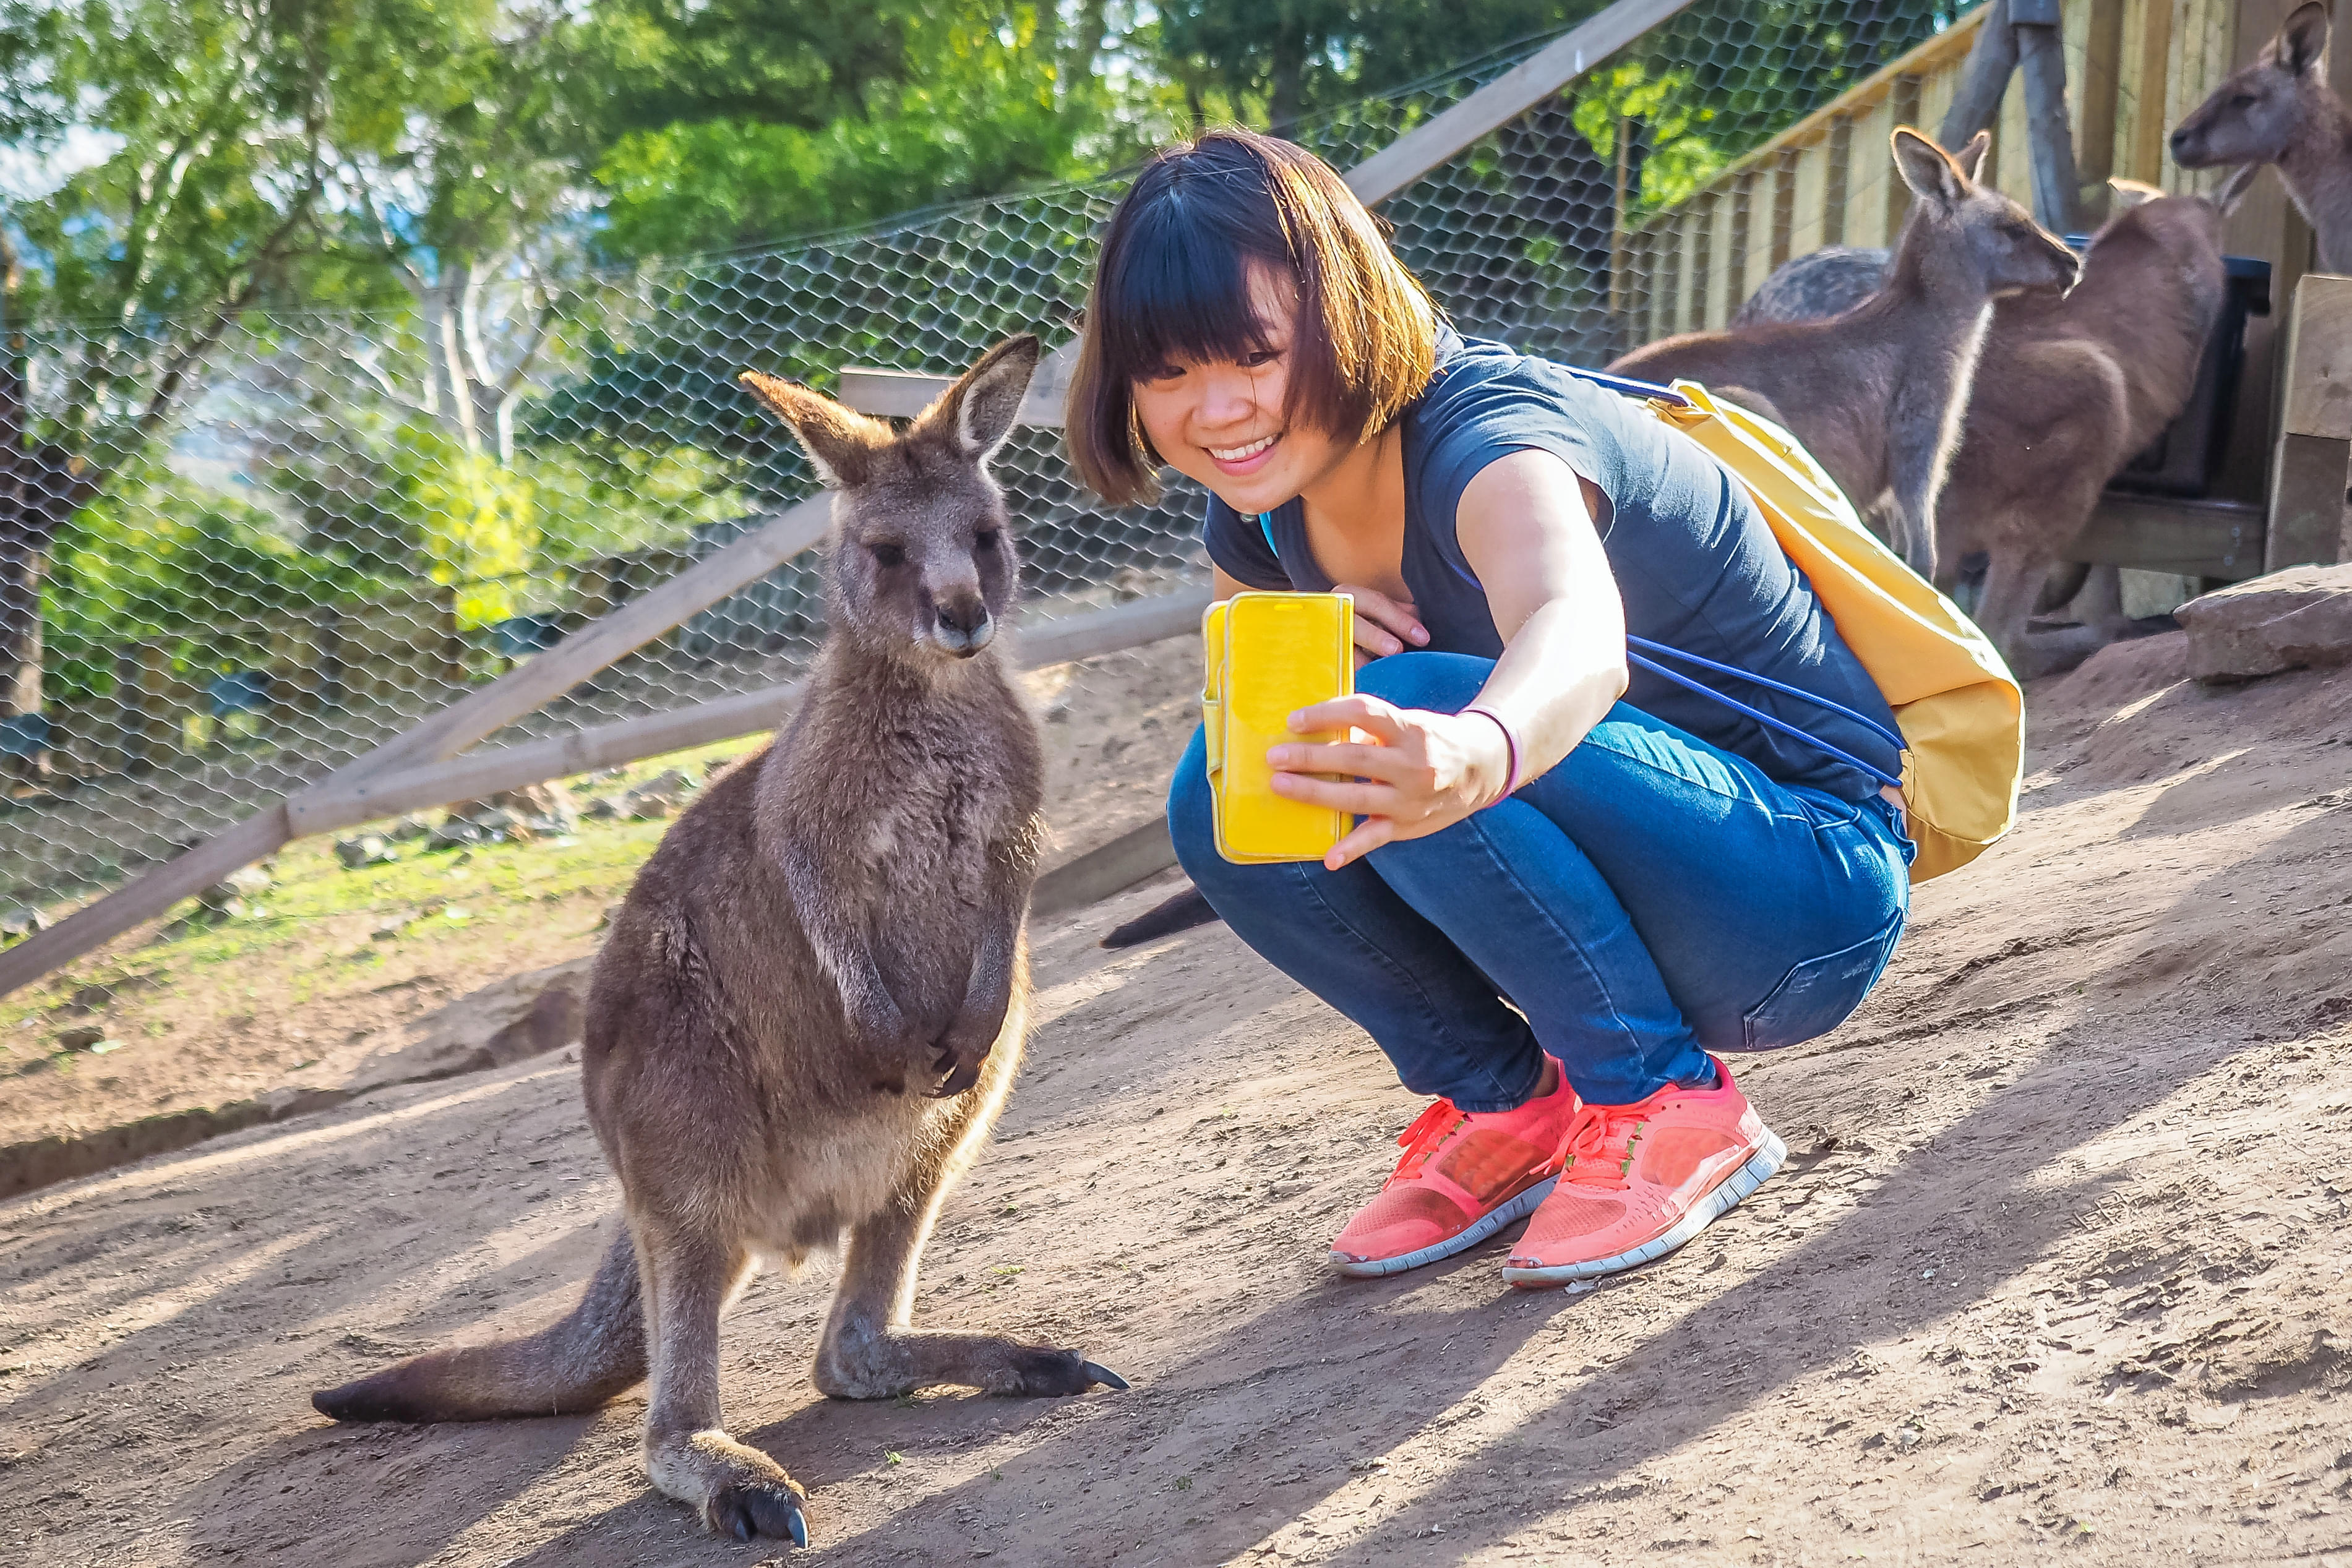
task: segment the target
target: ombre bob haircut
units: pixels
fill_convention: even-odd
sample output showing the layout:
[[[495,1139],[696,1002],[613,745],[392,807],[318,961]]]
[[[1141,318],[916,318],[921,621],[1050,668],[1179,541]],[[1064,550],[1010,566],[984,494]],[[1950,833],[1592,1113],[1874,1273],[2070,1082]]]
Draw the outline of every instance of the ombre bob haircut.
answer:
[[[1292,142],[1237,129],[1211,131],[1160,152],[1146,165],[1110,218],[1093,284],[1065,415],[1071,460],[1089,486],[1112,505],[1153,499],[1162,460],[1141,429],[1132,389],[1169,362],[1239,361],[1266,347],[1266,332],[1251,298],[1252,275],[1259,267],[1295,283],[1299,309],[1289,351],[1286,418],[1343,440],[1366,441],[1384,430],[1423,392],[1433,371],[1437,317],[1426,292],[1391,253],[1381,225],[1328,164]]]

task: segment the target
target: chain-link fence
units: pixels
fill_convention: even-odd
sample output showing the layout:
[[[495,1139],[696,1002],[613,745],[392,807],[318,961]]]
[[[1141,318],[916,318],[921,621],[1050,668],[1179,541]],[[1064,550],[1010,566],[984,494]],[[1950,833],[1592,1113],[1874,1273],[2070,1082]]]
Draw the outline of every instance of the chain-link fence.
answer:
[[[0,561],[1,902],[31,903],[115,881],[340,765],[763,521],[813,489],[790,442],[734,385],[750,366],[829,386],[845,364],[951,373],[1010,330],[1063,338],[1082,298],[1098,229],[1126,182],[1119,176],[922,214],[873,230],[630,273],[480,283],[469,276],[416,280],[413,308],[380,315],[256,315],[227,325],[44,323],[28,330],[22,398],[49,444],[18,454]],[[1399,249],[1462,329],[1575,362],[1601,363],[1655,325],[1650,297],[1674,258],[1626,236],[1782,129],[1950,23],[1952,7],[1916,0],[1704,0],[1386,202]],[[1200,580],[1197,494],[1177,485],[1156,507],[1107,510],[1078,487],[1052,430],[1023,429],[999,463],[1024,539],[1029,622]],[[812,565],[799,561],[709,609],[513,728],[539,735],[776,685],[803,667],[822,628]],[[1542,40],[1302,125],[1291,132],[1345,169],[1535,53]],[[47,551],[37,614],[24,594]]]

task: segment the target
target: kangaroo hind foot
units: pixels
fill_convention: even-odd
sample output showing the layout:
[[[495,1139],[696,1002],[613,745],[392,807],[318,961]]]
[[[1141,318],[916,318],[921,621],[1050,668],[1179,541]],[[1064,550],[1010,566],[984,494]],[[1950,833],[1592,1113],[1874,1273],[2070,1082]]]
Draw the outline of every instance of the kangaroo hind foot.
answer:
[[[915,1329],[909,1326],[917,1261],[938,1207],[938,1193],[927,1202],[895,1203],[852,1228],[838,1286],[813,1370],[813,1382],[831,1398],[888,1399],[936,1385],[967,1386],[1006,1397],[1081,1395],[1097,1385],[1122,1391],[1130,1385],[1120,1375],[1071,1350],[1024,1344],[997,1335]]]
[[[646,1473],[658,1490],[693,1510],[710,1531],[743,1542],[763,1536],[807,1544],[803,1490],[775,1459],[731,1437],[721,1419],[719,1381],[719,1332],[721,1314],[750,1274],[750,1260],[742,1248],[703,1236],[648,1226],[640,1239],[643,1284],[652,1331],[652,1389],[642,1452]]]

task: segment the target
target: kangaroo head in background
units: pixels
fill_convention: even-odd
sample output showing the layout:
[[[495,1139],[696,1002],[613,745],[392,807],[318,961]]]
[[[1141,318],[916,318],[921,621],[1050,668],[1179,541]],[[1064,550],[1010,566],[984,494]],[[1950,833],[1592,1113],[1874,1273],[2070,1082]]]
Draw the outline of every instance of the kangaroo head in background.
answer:
[[[2320,66],[2331,30],[2327,6],[2317,0],[2298,6],[2251,64],[2226,78],[2170,135],[2173,160],[2183,169],[2279,162],[2308,128],[2326,124],[2333,96]]]
[[[2078,260],[2065,244],[2035,223],[2027,210],[1996,188],[1978,183],[1974,176],[1990,143],[1984,131],[1952,155],[1910,127],[1897,127],[1891,139],[1896,168],[1915,199],[1896,264],[1898,270],[1906,261],[1926,275],[1923,280],[1991,298],[2030,290],[2064,293],[2077,278]]]
[[[1009,435],[1039,357],[1038,339],[1022,334],[992,348],[901,432],[794,383],[748,371],[741,382],[791,428],[827,486],[835,489],[828,614],[835,628],[868,653],[928,660],[966,660],[989,646],[1014,593],[1018,562],[1003,492],[988,470],[989,460]]]

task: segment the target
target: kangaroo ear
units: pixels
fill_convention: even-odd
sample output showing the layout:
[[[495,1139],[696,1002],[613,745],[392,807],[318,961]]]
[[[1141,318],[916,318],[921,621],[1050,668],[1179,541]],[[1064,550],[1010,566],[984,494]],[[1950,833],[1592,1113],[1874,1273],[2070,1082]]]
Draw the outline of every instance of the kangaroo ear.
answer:
[[[1992,138],[1990,130],[1980,129],[1962,148],[1951,154],[1953,161],[1970,182],[1977,181],[1984,160],[1991,146]]]
[[[738,380],[789,426],[827,487],[840,489],[857,486],[872,476],[875,455],[895,439],[889,427],[797,384],[755,371],[744,371]]]
[[[1038,338],[1022,333],[994,346],[918,418],[915,432],[945,440],[959,456],[983,465],[1009,436],[1041,354]]]
[[[2165,193],[2161,188],[2147,183],[2124,177],[2110,177],[2107,183],[2113,194],[2114,211],[2122,212],[2163,197]]]
[[[2265,165],[2261,163],[2248,163],[2236,166],[2215,190],[2205,198],[2225,218],[2231,215],[2242,202]]]
[[[1966,193],[1968,181],[1959,167],[1935,143],[1910,127],[1897,127],[1892,134],[1891,146],[1897,168],[1906,186],[1917,196],[1948,206],[1958,203]]]
[[[2321,0],[2310,0],[2289,16],[2274,43],[2280,68],[2294,75],[2305,74],[2316,67],[2327,46],[2330,29],[2328,8]]]

